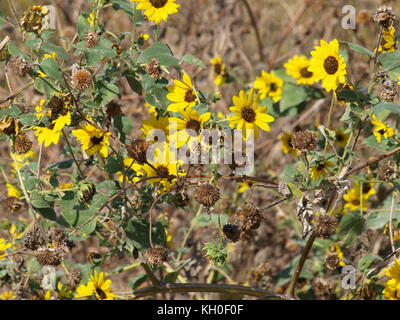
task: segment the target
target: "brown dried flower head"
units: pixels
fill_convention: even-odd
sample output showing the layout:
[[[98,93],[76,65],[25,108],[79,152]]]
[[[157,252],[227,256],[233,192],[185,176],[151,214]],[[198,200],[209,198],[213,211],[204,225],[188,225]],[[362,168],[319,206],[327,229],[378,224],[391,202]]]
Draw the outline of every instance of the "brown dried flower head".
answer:
[[[87,89],[91,85],[92,81],[92,75],[89,71],[84,69],[81,69],[73,73],[72,77],[72,81],[71,83],[73,88],[78,91],[83,91]]]
[[[316,146],[317,138],[313,132],[306,130],[303,131],[299,131],[294,133],[291,143],[293,148],[302,151],[306,151],[306,150],[310,151],[314,149]]]
[[[29,71],[30,67],[28,63],[22,56],[17,56],[19,57],[12,57],[9,61],[9,65],[12,71],[16,74],[21,77],[25,77]]]
[[[87,203],[92,199],[96,192],[96,188],[95,184],[91,181],[84,181],[79,185],[79,189],[77,193],[78,198],[82,201],[82,202]]]
[[[99,36],[97,32],[88,32],[86,35],[85,39],[87,44],[89,48],[93,48],[94,47],[98,44],[99,40]]]
[[[160,64],[158,60],[154,58],[154,59],[151,60],[146,67],[146,70],[149,75],[153,78],[156,79],[160,79],[162,75],[162,70]]]
[[[114,101],[110,101],[106,106],[106,112],[107,114],[110,118],[115,117],[121,114],[122,113],[121,109],[121,105],[118,103]]]
[[[327,238],[333,233],[334,233],[338,225],[338,221],[336,217],[331,215],[325,214],[321,214],[317,216],[315,226],[315,231],[316,235],[320,237]]]
[[[240,239],[241,230],[240,229],[236,224],[225,224],[222,230],[224,235],[229,241],[236,242]]]
[[[157,246],[145,252],[145,254],[144,254],[149,263],[154,264],[161,265],[168,260],[169,249],[159,246]]]
[[[394,177],[395,171],[392,165],[388,162],[387,162],[380,166],[379,168],[378,175],[379,179],[386,181],[391,181]]]
[[[34,225],[25,235],[23,239],[23,244],[25,248],[32,250],[36,250],[40,247],[44,245],[46,242],[43,233],[41,229],[38,225]]]
[[[380,6],[374,16],[374,21],[381,25],[384,29],[388,29],[389,27],[393,26],[396,20],[396,17],[393,8],[385,5],[381,6]]]
[[[27,138],[25,134],[21,133],[16,136],[16,137],[14,145],[15,153],[19,155],[24,154],[31,150],[33,144],[32,141]]]
[[[40,247],[35,253],[35,257],[38,262],[42,265],[58,266],[61,262],[62,258],[62,254],[58,248],[57,248]]]
[[[245,203],[240,206],[237,210],[235,214],[235,218],[239,221],[239,224],[243,232],[247,232],[248,231],[257,229],[260,225],[263,220],[263,217],[260,213],[260,209],[254,204],[250,202],[249,203]]]
[[[340,259],[337,253],[335,252],[333,252],[328,255],[327,255],[325,259],[325,263],[326,267],[330,270],[335,270],[339,267]]]
[[[206,184],[200,184],[196,189],[194,193],[194,198],[195,196],[196,201],[208,208],[209,208],[213,207],[216,202],[220,199],[220,192],[218,187],[213,184],[209,183],[204,183]]]
[[[334,299],[336,298],[335,291],[335,286],[334,282],[322,279],[315,279],[313,282],[312,287],[315,295],[317,299],[322,300],[329,300]]]
[[[5,199],[5,203],[7,208],[10,212],[15,213],[19,211],[22,207],[23,206],[23,202],[19,201],[20,200],[14,197],[8,197]]]
[[[82,278],[82,274],[80,270],[77,268],[72,268],[68,276],[68,283],[71,290],[75,290],[78,286],[79,285]]]
[[[127,146],[127,150],[128,156],[140,164],[143,164],[147,162],[147,151],[150,145],[149,142],[144,139],[140,138],[133,140],[130,145]]]

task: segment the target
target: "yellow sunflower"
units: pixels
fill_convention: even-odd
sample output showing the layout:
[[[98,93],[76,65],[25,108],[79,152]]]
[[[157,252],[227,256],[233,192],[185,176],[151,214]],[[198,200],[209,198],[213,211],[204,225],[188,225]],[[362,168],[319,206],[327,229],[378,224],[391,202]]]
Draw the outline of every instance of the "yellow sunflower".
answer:
[[[227,73],[225,64],[222,62],[222,58],[219,56],[216,57],[210,60],[210,63],[213,65],[214,79],[215,77],[214,82],[217,86],[220,86],[224,84],[228,77],[228,73]]]
[[[44,146],[47,147],[51,145],[52,144],[58,144],[59,139],[61,135],[61,130],[54,130],[54,126],[52,129],[45,127],[34,127],[34,134],[37,136],[39,144],[45,143],[44,144]]]
[[[302,84],[311,85],[318,81],[318,80],[312,72],[308,71],[310,64],[310,59],[303,55],[299,56],[296,55],[285,64],[286,73],[296,79],[297,79],[296,84]]]
[[[261,71],[261,76],[256,78],[254,82],[254,88],[258,90],[260,94],[260,98],[263,99],[268,96],[275,102],[279,102],[282,96],[283,80],[274,74],[273,73],[269,73],[265,71]]]
[[[400,300],[400,261],[395,258],[395,263],[391,266],[388,268],[384,270],[385,275],[391,279],[386,282],[385,283],[385,287],[383,291],[381,292],[383,293],[386,300]]]
[[[194,90],[192,81],[185,72],[183,75],[183,82],[178,80],[174,80],[174,85],[168,88],[169,93],[167,95],[168,99],[173,102],[168,106],[167,110],[171,112],[178,112],[182,109],[186,109],[186,108],[195,106],[198,102],[195,90]]]
[[[141,129],[147,141],[157,141],[159,140],[157,136],[157,135],[161,133],[156,130],[160,130],[164,133],[165,139],[165,141],[168,141],[168,131],[169,119],[166,117],[158,117],[157,114],[152,113],[149,120],[143,120],[142,123],[142,127]]]
[[[336,129],[338,130],[335,130],[336,139],[335,143],[339,146],[344,148],[347,144],[349,136],[349,133],[348,133],[341,129]]]
[[[249,130],[254,130],[255,137],[259,136],[259,132],[258,127],[265,131],[269,131],[270,127],[267,123],[275,121],[274,117],[266,113],[267,107],[263,106],[259,106],[259,95],[254,95],[254,89],[251,89],[247,95],[242,89],[239,93],[239,95],[232,98],[234,106],[231,106],[230,109],[234,114],[229,117],[229,126],[232,128],[236,128],[242,131],[242,136],[246,141],[249,137]]]
[[[76,289],[77,293],[74,298],[86,297],[95,295],[96,299],[101,300],[111,300],[117,297],[116,295],[111,292],[111,287],[112,281],[109,279],[105,280],[103,271],[99,273],[96,271],[90,276],[90,280],[87,285],[82,284]]]
[[[321,161],[317,161],[310,169],[311,178],[315,181],[318,180],[323,177],[329,173],[329,168],[334,166],[334,165],[331,161],[323,160]]]
[[[393,136],[394,134],[394,129],[389,127],[384,123],[378,120],[377,120],[375,115],[372,115],[372,119],[374,119],[370,122],[375,126],[373,130],[373,133],[379,143],[381,142],[382,138],[382,137],[387,138],[389,138]]]
[[[162,21],[167,21],[168,15],[178,13],[180,5],[174,2],[177,0],[132,0],[130,1],[138,3],[136,9],[143,10],[145,15],[149,21],[152,21],[159,25]]]
[[[173,141],[177,148],[179,148],[188,143],[189,148],[190,148],[199,142],[201,138],[200,134],[204,124],[209,120],[211,116],[211,112],[208,112],[201,114],[196,110],[191,108],[184,109],[186,110],[181,109],[179,112],[183,119],[175,117],[171,117],[169,120],[169,129],[171,133],[170,140]]]
[[[373,188],[373,184],[369,183],[364,183],[361,188],[359,183],[354,182],[353,187],[349,190],[347,192],[343,197],[346,202],[344,206],[344,213],[351,211],[355,211],[360,210],[365,211],[368,207],[368,202],[370,197],[376,193],[375,189]]]
[[[245,192],[252,187],[255,183],[255,182],[247,180],[239,183],[238,193],[243,193]]]
[[[347,73],[346,69],[346,65],[343,57],[339,53],[339,42],[335,39],[329,43],[329,44],[323,40],[320,41],[320,46],[316,46],[314,51],[311,52],[312,57],[308,71],[313,72],[318,80],[322,80],[322,85],[328,93],[332,90],[336,90],[339,84],[345,82],[345,76]]]
[[[101,130],[88,123],[80,124],[82,129],[72,130],[72,133],[81,144],[81,149],[86,152],[87,155],[91,156],[98,153],[101,157],[106,158],[108,157],[109,138],[112,134],[109,132],[104,132]]]
[[[14,294],[13,291],[6,291],[0,294],[0,300],[13,300],[17,298]]]
[[[18,199],[22,196],[20,191],[15,187],[12,185],[8,183],[6,183],[7,189],[7,194],[9,197],[13,197]]]
[[[299,155],[300,151],[292,147],[292,144],[293,134],[284,131],[278,138],[281,142],[281,148],[284,153],[287,154],[289,153],[295,155]]]
[[[378,50],[378,52],[391,52],[396,50],[396,39],[395,35],[396,29],[392,26],[387,29],[384,29],[383,32],[380,44]]]
[[[175,176],[184,174],[181,170],[181,162],[176,159],[176,154],[170,151],[169,146],[166,142],[163,147],[155,149],[154,158],[152,159],[148,159],[148,163],[144,164],[142,167],[142,171],[146,174],[148,178],[155,177],[148,180],[150,183],[159,185],[158,191],[160,192],[169,190],[174,184],[176,180]]]
[[[13,246],[12,245],[12,244],[8,242],[3,238],[0,238],[0,261],[7,255],[6,250]]]

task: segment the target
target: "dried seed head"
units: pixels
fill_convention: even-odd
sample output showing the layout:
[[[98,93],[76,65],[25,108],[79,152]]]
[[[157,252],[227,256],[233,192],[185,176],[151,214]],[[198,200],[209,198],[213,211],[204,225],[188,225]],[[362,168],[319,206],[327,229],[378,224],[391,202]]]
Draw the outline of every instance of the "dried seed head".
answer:
[[[25,235],[23,239],[23,243],[25,248],[32,250],[36,250],[40,247],[44,245],[46,242],[45,238],[41,229],[38,225],[34,225]]]
[[[49,232],[49,242],[51,242],[54,246],[59,247],[64,251],[66,252],[66,254],[70,253],[74,247],[76,247],[75,243],[67,238],[67,236],[66,236],[61,228],[52,227]]]
[[[325,214],[321,214],[316,218],[315,229],[316,235],[320,237],[327,238],[335,231],[338,225],[338,221],[336,217],[331,215]]]
[[[330,270],[335,270],[339,267],[340,259],[337,253],[335,252],[333,252],[328,255],[327,255],[325,259],[325,263],[326,267]]]
[[[374,21],[384,28],[384,29],[388,29],[389,27],[393,26],[396,20],[396,16],[395,16],[393,8],[385,5],[381,6],[380,6],[374,16]]]
[[[243,232],[247,232],[248,231],[257,229],[260,225],[263,219],[263,217],[260,213],[260,209],[255,205],[253,203],[249,202],[250,203],[245,203],[240,206],[237,210],[235,214],[235,218],[239,221],[239,224]]]
[[[18,199],[14,197],[7,197],[5,200],[7,209],[11,212],[14,213],[18,212],[22,207],[23,205],[23,203]]]
[[[79,186],[79,188],[77,194],[78,198],[83,202],[86,203],[90,201],[92,199],[96,192],[96,188],[94,183],[91,181],[83,181]]]
[[[213,207],[216,202],[220,199],[220,192],[218,187],[210,183],[206,183],[204,184],[200,184],[196,189],[194,193],[194,196],[197,201],[198,202],[208,208],[209,208]]]
[[[92,81],[92,74],[88,71],[84,69],[82,69],[77,71],[72,74],[72,81],[71,83],[73,88],[78,91],[83,91],[87,89],[91,85]]]
[[[29,71],[30,68],[28,63],[26,61],[22,56],[17,56],[19,57],[12,57],[9,62],[9,64],[11,68],[11,70],[19,76],[21,77],[25,77]]]
[[[98,33],[94,32],[88,32],[86,35],[85,39],[89,48],[93,48],[94,47],[98,44],[99,38],[99,37]]]
[[[62,258],[59,251],[58,252],[57,248],[40,247],[35,253],[35,257],[38,262],[42,265],[45,266],[45,265],[58,266],[61,262]]]
[[[4,134],[13,136],[14,134],[15,136],[18,130],[18,123],[15,119],[7,117],[6,117],[0,121],[0,134]]]
[[[146,70],[149,75],[153,78],[156,79],[160,79],[162,75],[162,69],[161,69],[159,61],[156,59],[152,59],[148,64],[146,67]]]
[[[316,145],[317,139],[317,138],[311,131],[305,130],[303,131],[299,131],[294,133],[291,143],[293,148],[296,149],[303,151],[307,151],[306,150],[310,151],[314,149]]]
[[[233,242],[237,242],[240,238],[240,234],[241,232],[240,227],[234,224],[225,224],[222,229],[223,233],[227,239]]]
[[[386,163],[379,167],[378,175],[379,179],[386,181],[391,181],[394,177],[395,171],[393,167],[394,166],[391,166],[389,162],[386,162]]]
[[[150,145],[149,142],[144,139],[139,138],[134,140],[133,140],[130,145],[127,146],[127,150],[128,156],[140,164],[143,164],[147,162],[147,151]]]
[[[121,114],[122,113],[121,109],[121,105],[118,103],[114,101],[112,101],[106,105],[106,111],[107,115],[111,118],[111,117],[115,117]]]
[[[397,94],[397,83],[389,78],[386,78],[382,80],[382,89],[380,93],[380,96],[383,101],[393,102]]]
[[[71,269],[69,274],[68,277],[68,283],[71,290],[75,290],[78,286],[82,278],[82,274],[80,270],[78,268],[75,268]]]
[[[21,133],[16,136],[16,137],[14,145],[15,153],[19,155],[24,154],[31,150],[33,144],[32,141],[27,138],[25,134]]]
[[[333,282],[322,279],[315,279],[313,282],[312,286],[315,296],[320,300],[328,300],[335,299],[336,295],[335,294],[335,286]]]
[[[166,248],[158,246],[159,247],[155,247],[145,252],[145,256],[149,263],[154,264],[161,265],[168,260],[168,258],[169,250]]]

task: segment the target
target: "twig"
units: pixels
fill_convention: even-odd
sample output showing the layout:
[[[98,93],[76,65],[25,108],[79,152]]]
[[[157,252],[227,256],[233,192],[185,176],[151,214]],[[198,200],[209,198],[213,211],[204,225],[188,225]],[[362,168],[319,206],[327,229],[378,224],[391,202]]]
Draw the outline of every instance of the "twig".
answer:
[[[144,268],[145,271],[153,285],[153,286],[157,288],[160,287],[161,283],[156,277],[152,271],[150,267],[147,263],[142,262],[140,265]]]
[[[314,232],[313,232],[307,242],[305,248],[304,248],[298,264],[289,284],[289,285],[286,291],[286,294],[293,297],[295,296],[295,288],[300,275],[307,257],[309,253],[316,238],[316,236]]]
[[[137,290],[133,291],[133,299],[141,298],[159,293],[172,293],[205,292],[216,292],[220,293],[246,295],[258,297],[262,297],[269,296],[273,299],[283,300],[288,298],[283,295],[271,292],[261,289],[237,285],[219,284],[198,284],[192,283],[180,284],[172,283],[168,283],[161,286],[155,286]]]

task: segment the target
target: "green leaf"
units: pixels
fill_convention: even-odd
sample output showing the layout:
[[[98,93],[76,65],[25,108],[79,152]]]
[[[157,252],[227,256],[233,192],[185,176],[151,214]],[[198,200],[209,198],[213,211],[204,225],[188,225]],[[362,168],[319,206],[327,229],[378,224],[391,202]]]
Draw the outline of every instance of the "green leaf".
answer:
[[[338,229],[339,237],[344,240],[345,240],[345,246],[351,243],[357,239],[357,238],[362,232],[364,228],[364,224],[365,222],[363,216],[356,212],[352,212],[347,214],[341,219],[340,224]]]
[[[87,32],[91,31],[91,26],[89,22],[87,21],[88,15],[89,14],[84,14],[80,16],[79,16],[77,20],[77,32],[79,36],[82,40],[85,39]]]
[[[373,112],[374,114],[378,114],[383,111],[389,111],[398,114],[400,114],[400,105],[396,103],[390,102],[382,101],[373,106]]]
[[[181,60],[181,62],[185,62],[190,64],[199,66],[204,69],[206,69],[206,65],[198,58],[190,54],[185,54]]]
[[[135,290],[141,285],[148,279],[148,277],[147,273],[143,273],[143,274],[138,275],[134,277],[134,278],[129,281],[128,286],[130,288],[133,290]]]
[[[46,168],[46,170],[57,169],[67,169],[71,167],[73,163],[73,159],[69,159],[69,160],[62,161],[54,163],[50,165]]]
[[[56,80],[63,82],[63,76],[60,68],[59,67],[59,66],[55,60],[51,58],[47,58],[43,60],[40,66],[44,73],[50,77]]]
[[[119,171],[122,171],[123,167],[123,158],[120,156],[111,156],[107,158],[105,166],[105,170],[106,170],[108,174],[114,174]]]
[[[22,124],[23,125],[28,126],[32,126],[36,124],[37,123],[37,119],[35,114],[31,113],[26,113],[28,114],[23,114],[19,116],[19,120]]]
[[[380,54],[378,59],[380,62],[383,68],[387,71],[400,72],[400,50],[396,50],[396,51]]]
[[[376,212],[372,212],[368,217],[366,223],[367,228],[375,230],[382,228],[390,221],[391,201],[391,197],[388,197],[384,202],[383,207],[380,209],[383,211]],[[399,202],[395,202],[394,206],[393,215],[393,220],[395,220],[400,221],[400,204]]]
[[[308,96],[306,91],[305,90],[302,86],[298,86],[291,83],[285,83],[283,89],[282,100],[281,98],[280,105],[280,111],[283,112],[290,108],[298,105],[307,100]]]
[[[49,98],[57,94],[59,92],[58,91],[54,85],[48,80],[50,79],[40,78],[36,78],[34,82],[34,88],[38,91],[44,94]]]
[[[120,138],[120,140],[124,143],[126,139],[126,136],[130,134],[132,130],[132,123],[131,119],[127,116],[122,114],[117,116],[112,119],[114,127],[118,130]]]
[[[140,251],[150,249],[149,236],[149,226],[147,221],[140,219],[134,218],[129,221],[124,229],[128,238],[136,248]],[[152,238],[153,244],[157,244],[166,247],[166,235],[163,227],[161,223],[157,222],[152,229]]]
[[[114,99],[117,94],[118,96],[120,92],[118,86],[112,83],[104,81],[97,81],[97,86],[101,95],[101,100],[102,98],[101,105],[105,105],[110,102]]]
[[[95,214],[96,210],[93,208],[87,208],[82,204],[74,206],[73,208],[64,208],[62,214],[65,219],[71,227],[75,228],[85,223]],[[85,225],[78,230],[83,233],[90,234],[95,230],[96,224],[96,219],[93,219]]]
[[[152,59],[156,59],[159,60],[160,64],[166,66],[178,66],[179,64],[179,59],[175,58],[171,50],[166,44],[159,42],[154,44],[150,47],[144,50],[143,51],[139,57],[137,62],[140,64],[145,64],[149,63]]]
[[[363,144],[367,145],[369,147],[376,149],[381,150],[386,152],[394,149],[394,146],[389,144],[389,140],[383,137],[382,138],[381,142],[379,143],[374,135],[371,135],[363,140]]]
[[[134,73],[132,73],[126,72],[125,74],[126,80],[127,78],[128,83],[132,90],[140,95],[142,94],[143,88],[141,83],[136,77]]]
[[[67,61],[69,60],[69,56],[67,52],[65,51],[63,47],[56,45],[50,42],[47,41],[42,44],[42,49],[46,52],[44,53],[50,54],[53,52],[55,52],[57,56],[57,58],[63,59],[63,60]]]
[[[368,49],[362,46],[351,42],[341,41],[340,40],[340,44],[344,44],[346,45],[352,50],[359,53],[365,54],[372,58],[373,56],[374,58],[374,53]]]
[[[358,263],[358,267],[362,272],[367,271],[372,264],[375,260],[381,261],[382,259],[381,257],[375,254],[369,253],[360,259]]]

